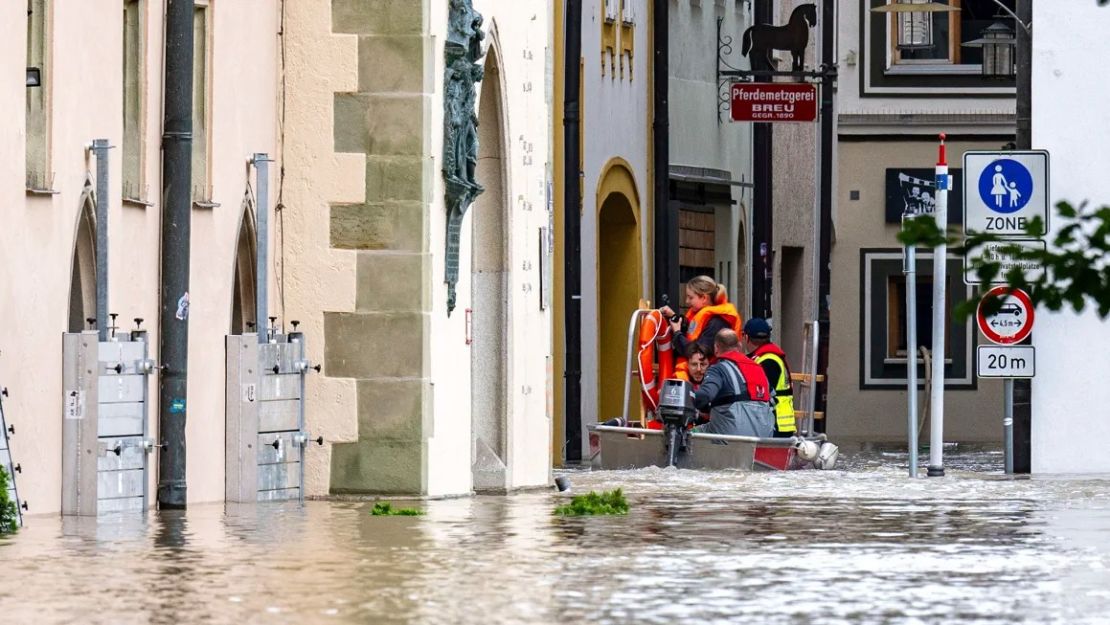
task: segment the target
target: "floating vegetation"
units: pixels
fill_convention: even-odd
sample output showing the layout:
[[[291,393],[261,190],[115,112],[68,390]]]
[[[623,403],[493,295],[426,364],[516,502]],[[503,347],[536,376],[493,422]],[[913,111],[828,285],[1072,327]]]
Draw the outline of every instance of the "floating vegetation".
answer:
[[[371,516],[421,516],[426,513],[421,510],[413,508],[396,508],[395,510],[389,502],[376,502],[371,511]]]
[[[10,498],[8,490],[8,483],[9,477],[4,468],[0,465],[0,535],[17,532],[18,526],[18,521],[19,515],[16,503]]]
[[[570,503],[556,508],[554,514],[562,516],[613,515],[626,515],[629,510],[629,505],[621,489],[599,493],[592,491],[586,494],[573,497]]]

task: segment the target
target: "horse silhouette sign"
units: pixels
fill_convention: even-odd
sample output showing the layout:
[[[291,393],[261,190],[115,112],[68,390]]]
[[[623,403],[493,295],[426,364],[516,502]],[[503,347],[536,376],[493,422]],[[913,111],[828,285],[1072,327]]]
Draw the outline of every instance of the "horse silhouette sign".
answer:
[[[815,4],[803,4],[793,10],[785,27],[763,24],[754,25],[743,32],[741,53],[749,58],[752,70],[761,71],[773,70],[772,51],[781,50],[790,52],[792,59],[792,71],[799,72],[803,70],[805,53],[809,40],[809,29],[817,24],[817,9]]]
[[[815,85],[803,83],[749,83],[737,82],[732,84],[731,93],[731,117],[732,121],[753,122],[814,122],[817,116],[817,91]]]

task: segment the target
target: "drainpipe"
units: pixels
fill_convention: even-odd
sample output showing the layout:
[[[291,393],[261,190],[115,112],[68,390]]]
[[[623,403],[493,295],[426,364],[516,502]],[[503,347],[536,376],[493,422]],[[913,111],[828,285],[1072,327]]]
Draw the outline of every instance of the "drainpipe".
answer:
[[[820,20],[822,30],[820,57],[824,72],[821,80],[820,123],[819,147],[821,167],[818,187],[820,196],[819,245],[818,313],[819,341],[817,357],[817,374],[827,377],[825,382],[817,384],[817,407],[815,411],[825,412],[825,419],[816,422],[815,431],[825,432],[829,416],[827,410],[830,327],[831,266],[833,186],[835,112],[834,107],[834,92],[835,78],[831,72],[836,64],[835,48],[836,34],[836,0],[824,0]]]
[[[654,214],[653,224],[655,247],[654,271],[655,301],[661,303],[665,294],[670,296],[672,302],[681,303],[683,294],[677,292],[680,284],[679,265],[679,245],[677,215],[670,207],[669,154],[669,0],[654,0],[653,11],[653,36],[654,46],[653,69],[653,104]]]
[[[165,47],[163,159],[160,279],[160,351],[161,369],[159,399],[159,433],[163,447],[159,456],[158,504],[161,509],[184,509],[186,505],[186,449],[185,430],[187,410],[188,324],[188,303],[190,248],[193,66],[193,0],[167,0]]]
[[[580,178],[581,172],[579,136],[580,103],[581,23],[582,0],[566,0],[565,10],[564,133],[564,189],[565,323],[566,356],[565,363],[565,459],[568,463],[582,461],[581,360],[581,207]]]
[[[752,262],[750,293],[751,299],[751,313],[753,317],[771,318],[773,227],[773,123],[754,123],[752,133],[753,157],[752,167],[754,188],[753,193],[752,220],[750,226],[750,255]],[[756,0],[754,5],[753,24],[774,24],[774,11],[771,0]]]
[[[1016,39],[1015,61],[1016,67],[1016,150],[1032,150],[1031,131],[1031,56],[1032,36],[1020,25],[1015,25]],[[1018,379],[1013,381],[1013,472],[1025,474],[1031,471],[1031,381],[1027,379]],[[1016,0],[1015,12],[1019,20],[1025,24],[1032,24],[1032,0]]]

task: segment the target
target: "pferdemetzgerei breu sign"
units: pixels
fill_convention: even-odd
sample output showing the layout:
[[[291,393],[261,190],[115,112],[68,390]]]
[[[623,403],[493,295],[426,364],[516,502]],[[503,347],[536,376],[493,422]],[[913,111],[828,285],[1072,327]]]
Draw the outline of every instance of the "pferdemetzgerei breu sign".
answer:
[[[1049,181],[1049,156],[1047,151],[1014,151],[1000,152],[968,151],[963,156],[964,187],[964,230],[1018,238],[1027,237],[1025,228],[1034,217],[1040,217],[1048,229]]]
[[[751,83],[737,82],[732,84],[731,93],[731,120],[738,122],[814,122],[817,117],[817,90],[815,85],[803,83]]]

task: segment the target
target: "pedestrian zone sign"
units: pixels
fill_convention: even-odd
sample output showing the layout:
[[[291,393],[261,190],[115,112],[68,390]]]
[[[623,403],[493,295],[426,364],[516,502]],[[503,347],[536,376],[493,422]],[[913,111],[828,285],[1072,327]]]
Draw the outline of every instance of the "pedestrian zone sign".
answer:
[[[968,151],[963,156],[964,186],[964,232],[976,231],[1006,237],[1029,238],[1024,230],[1034,217],[1041,217],[1047,231],[1049,212],[1049,152],[1039,151]]]

